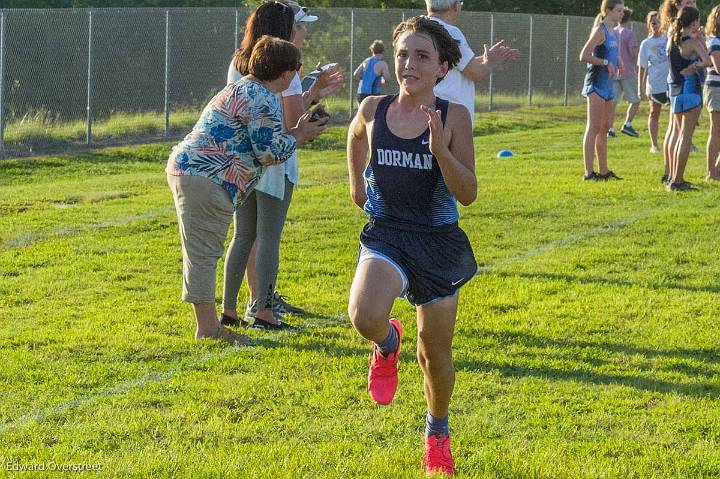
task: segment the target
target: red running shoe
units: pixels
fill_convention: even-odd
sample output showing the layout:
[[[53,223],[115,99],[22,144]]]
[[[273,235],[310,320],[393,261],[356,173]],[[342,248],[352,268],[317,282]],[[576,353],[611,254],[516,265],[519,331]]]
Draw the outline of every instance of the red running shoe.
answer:
[[[377,403],[383,405],[391,404],[397,389],[398,383],[398,364],[401,347],[401,342],[403,331],[401,323],[396,319],[390,319],[390,325],[396,329],[398,334],[398,348],[396,352],[389,354],[386,358],[382,355],[375,344],[369,358],[368,390],[373,400]]]
[[[450,436],[434,436],[426,437],[425,452],[423,459],[423,464],[428,475],[433,474],[441,474],[449,476],[454,475],[455,467],[450,446]]]

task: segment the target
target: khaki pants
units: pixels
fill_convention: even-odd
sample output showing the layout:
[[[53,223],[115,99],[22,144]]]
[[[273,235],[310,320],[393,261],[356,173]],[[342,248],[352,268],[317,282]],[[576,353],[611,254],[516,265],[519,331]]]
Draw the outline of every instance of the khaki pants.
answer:
[[[168,184],[173,194],[178,220],[183,259],[183,275],[182,300],[191,303],[215,303],[216,272],[218,260],[223,254],[225,241],[232,218],[234,209],[229,192],[222,187],[201,176],[179,176],[167,175]]]
[[[708,112],[715,112],[720,111],[720,87],[716,87],[704,86],[704,102],[707,108]]]

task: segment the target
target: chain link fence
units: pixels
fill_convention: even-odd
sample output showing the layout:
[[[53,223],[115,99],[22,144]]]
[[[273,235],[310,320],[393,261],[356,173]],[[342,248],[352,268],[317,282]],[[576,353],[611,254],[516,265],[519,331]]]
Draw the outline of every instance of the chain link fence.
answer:
[[[249,10],[225,8],[179,8],[167,9],[146,8],[140,9],[0,9],[0,157],[66,149],[86,145],[102,145],[181,137],[192,127],[205,103],[224,86],[231,55],[240,42]],[[458,24],[478,55],[484,46],[502,39],[522,52],[518,61],[502,69],[477,88],[476,105],[477,112],[531,105],[565,105],[583,102],[579,94],[585,67],[577,58],[592,25],[591,18],[464,11]],[[369,53],[368,47],[376,38],[385,41],[387,61],[394,76],[391,49],[391,33],[400,20],[425,13],[421,10],[339,9],[312,9],[320,19],[309,26],[309,34],[302,53],[306,71],[312,63],[339,62],[348,77],[343,90],[327,101],[336,119],[349,118],[353,113],[357,83],[352,77],[353,70]],[[644,25],[634,23],[634,29],[641,40],[647,34]],[[387,92],[398,90],[394,80],[383,89]]]

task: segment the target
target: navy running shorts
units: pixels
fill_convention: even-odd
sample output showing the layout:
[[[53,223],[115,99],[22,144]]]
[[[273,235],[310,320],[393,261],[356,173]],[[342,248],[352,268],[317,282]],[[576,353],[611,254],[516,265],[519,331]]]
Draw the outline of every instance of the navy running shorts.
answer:
[[[360,236],[361,249],[364,248],[388,258],[400,268],[407,278],[408,286],[405,296],[410,303],[417,306],[429,304],[447,297],[454,296],[463,285],[472,279],[477,272],[477,265],[469,240],[457,223],[439,226],[400,225],[377,219],[371,219],[365,226]]]

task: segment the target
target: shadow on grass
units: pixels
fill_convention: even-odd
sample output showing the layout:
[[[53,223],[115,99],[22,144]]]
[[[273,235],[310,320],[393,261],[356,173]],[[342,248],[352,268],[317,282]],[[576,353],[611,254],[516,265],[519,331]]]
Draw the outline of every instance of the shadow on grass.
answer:
[[[699,367],[684,363],[652,365],[653,369],[659,369],[694,376],[699,381],[694,384],[688,384],[622,373],[612,374],[573,369],[573,370],[550,367],[538,367],[506,363],[501,361],[492,361],[458,358],[454,363],[459,370],[490,372],[496,371],[507,377],[531,377],[584,382],[601,385],[620,385],[650,391],[664,393],[673,393],[697,397],[716,397],[720,395],[720,384],[717,380],[719,372],[711,367]],[[707,363],[720,365],[720,356],[718,350],[708,349],[692,349],[680,348],[664,350],[638,347],[615,343],[547,338],[519,332],[481,330],[478,334],[497,338],[502,348],[511,344],[531,348],[566,351],[570,354],[577,350],[588,349],[597,351],[599,355],[609,352],[625,356],[643,356],[648,359],[657,358],[682,361],[692,359]],[[581,358],[575,357],[587,364],[589,369],[599,364],[596,358]],[[639,373],[653,374],[653,371],[646,370]]]
[[[639,283],[615,279],[611,279],[595,276],[582,276],[567,274],[543,273],[528,273],[492,272],[494,276],[506,278],[512,278],[517,277],[525,279],[537,279],[553,281],[563,281],[569,283],[609,285],[628,287],[636,286],[654,290],[671,289],[693,292],[701,292],[716,293],[720,292],[720,285],[715,284],[696,286],[673,282],[639,282]]]

